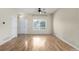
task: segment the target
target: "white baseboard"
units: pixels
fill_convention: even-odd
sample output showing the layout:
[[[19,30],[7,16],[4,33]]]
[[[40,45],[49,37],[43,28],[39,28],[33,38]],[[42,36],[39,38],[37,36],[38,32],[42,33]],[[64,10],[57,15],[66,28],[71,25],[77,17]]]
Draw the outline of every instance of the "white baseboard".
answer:
[[[10,36],[4,39],[7,39],[1,42],[0,41],[0,45],[1,45],[9,41],[15,37],[16,37],[16,35],[12,35]]]
[[[63,40],[65,39],[60,36],[56,34],[54,34],[54,35],[64,42],[68,44],[74,48],[78,50],[79,50],[79,48],[65,40]]]

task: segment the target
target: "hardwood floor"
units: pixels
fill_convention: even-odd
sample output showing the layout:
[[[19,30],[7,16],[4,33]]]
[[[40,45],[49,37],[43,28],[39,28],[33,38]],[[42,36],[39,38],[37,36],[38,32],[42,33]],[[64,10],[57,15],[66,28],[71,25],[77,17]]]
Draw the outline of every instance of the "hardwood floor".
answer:
[[[75,49],[64,42],[54,36],[48,35],[19,35],[18,37],[13,39],[6,43],[0,46],[0,51],[76,51],[76,49]]]

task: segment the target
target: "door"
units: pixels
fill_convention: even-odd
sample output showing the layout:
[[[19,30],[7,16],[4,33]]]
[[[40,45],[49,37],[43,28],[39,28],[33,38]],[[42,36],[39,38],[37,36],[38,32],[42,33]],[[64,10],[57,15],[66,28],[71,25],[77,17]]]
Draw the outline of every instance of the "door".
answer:
[[[27,34],[27,23],[28,23],[26,18],[24,17],[20,17],[18,21],[18,34]]]

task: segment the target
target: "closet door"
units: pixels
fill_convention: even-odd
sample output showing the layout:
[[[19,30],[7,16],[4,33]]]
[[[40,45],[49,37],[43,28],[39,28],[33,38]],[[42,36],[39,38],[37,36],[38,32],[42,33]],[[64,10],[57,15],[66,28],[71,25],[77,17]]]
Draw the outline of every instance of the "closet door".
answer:
[[[20,17],[18,21],[18,34],[27,34],[27,19],[23,17]]]

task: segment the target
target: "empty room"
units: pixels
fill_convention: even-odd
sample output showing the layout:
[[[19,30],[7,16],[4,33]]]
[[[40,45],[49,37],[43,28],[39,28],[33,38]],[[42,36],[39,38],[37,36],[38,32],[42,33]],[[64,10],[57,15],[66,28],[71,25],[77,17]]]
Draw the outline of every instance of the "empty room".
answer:
[[[77,8],[0,8],[0,51],[78,51],[79,49],[79,9]]]

